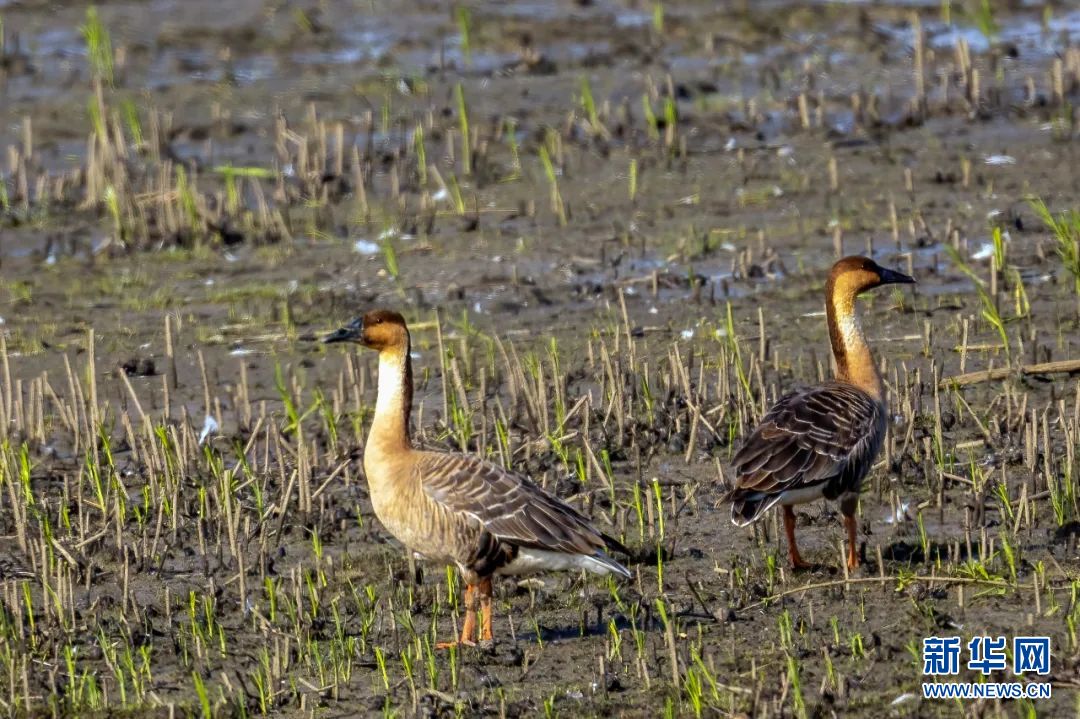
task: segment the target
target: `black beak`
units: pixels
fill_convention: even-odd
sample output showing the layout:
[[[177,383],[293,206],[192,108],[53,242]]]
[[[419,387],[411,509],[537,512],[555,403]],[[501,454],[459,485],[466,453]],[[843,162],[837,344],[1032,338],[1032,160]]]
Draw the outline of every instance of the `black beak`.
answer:
[[[363,334],[363,319],[358,317],[345,326],[329,334],[322,339],[322,343],[353,342],[360,342]]]
[[[916,280],[912,277],[902,273],[889,269],[881,268],[879,271],[880,280],[881,284],[917,284]]]

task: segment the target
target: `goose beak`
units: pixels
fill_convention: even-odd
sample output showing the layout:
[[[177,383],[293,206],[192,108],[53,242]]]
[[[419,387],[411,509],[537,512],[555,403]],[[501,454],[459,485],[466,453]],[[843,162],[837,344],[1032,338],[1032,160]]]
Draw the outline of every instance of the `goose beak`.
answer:
[[[910,276],[893,270],[882,268],[879,272],[880,280],[881,284],[917,284],[916,280]]]
[[[361,342],[363,333],[363,322],[362,318],[358,318],[343,327],[323,337],[322,343],[355,342]]]

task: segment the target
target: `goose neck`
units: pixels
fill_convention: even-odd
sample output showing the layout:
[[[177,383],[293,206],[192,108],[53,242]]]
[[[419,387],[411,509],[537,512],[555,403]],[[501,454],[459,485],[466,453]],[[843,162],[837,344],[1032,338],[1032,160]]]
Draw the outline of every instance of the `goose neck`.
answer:
[[[407,341],[404,346],[385,349],[379,354],[378,386],[375,412],[368,440],[368,445],[379,449],[390,450],[407,448],[411,446],[409,427],[413,393],[413,383],[409,345]]]
[[[881,378],[876,366],[873,355],[864,335],[859,317],[855,309],[855,296],[833,292],[831,287],[827,294],[827,315],[831,346],[836,368],[837,378],[855,385],[879,400],[883,398],[884,390]]]

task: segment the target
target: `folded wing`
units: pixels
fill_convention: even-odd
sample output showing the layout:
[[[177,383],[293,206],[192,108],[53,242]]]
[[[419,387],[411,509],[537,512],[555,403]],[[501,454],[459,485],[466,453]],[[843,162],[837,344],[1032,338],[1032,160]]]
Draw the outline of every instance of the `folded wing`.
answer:
[[[881,403],[857,387],[842,382],[832,382],[822,385],[798,390],[784,397],[773,406],[737,452],[732,464],[736,474],[736,487],[727,497],[732,503],[732,520],[742,526],[753,521],[769,508],[794,492],[819,490],[826,496],[834,497],[844,491],[856,491],[859,483],[868,471],[881,445],[885,427],[884,408]]]
[[[427,496],[451,511],[466,514],[482,524],[486,531],[498,539],[516,546],[566,554],[594,557],[615,571],[629,575],[624,568],[606,557],[604,550],[627,551],[618,541],[602,533],[574,508],[538,486],[528,478],[468,455],[436,453],[425,453],[419,461],[423,489]]]

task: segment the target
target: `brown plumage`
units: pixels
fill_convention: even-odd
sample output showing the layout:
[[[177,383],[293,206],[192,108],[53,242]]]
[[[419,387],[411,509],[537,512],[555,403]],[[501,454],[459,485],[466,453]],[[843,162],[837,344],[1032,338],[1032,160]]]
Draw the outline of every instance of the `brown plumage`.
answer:
[[[473,644],[478,607],[481,613],[480,639],[491,641],[491,578],[497,574],[521,574],[550,569],[583,569],[600,574],[614,573],[629,577],[631,573],[604,553],[609,549],[626,553],[622,544],[593,527],[578,511],[533,483],[529,478],[468,455],[414,450],[408,430],[413,391],[408,328],[400,314],[382,310],[371,312],[325,338],[324,342],[356,342],[379,351],[379,382],[375,414],[364,451],[364,465],[375,513],[387,530],[409,548],[428,559],[456,565],[466,582],[466,615],[458,643]]]
[[[795,568],[807,566],[799,554],[795,540],[792,505],[822,498],[839,501],[848,537],[847,565],[853,569],[859,564],[855,543],[855,512],[861,483],[876,459],[885,437],[887,411],[883,385],[855,312],[854,301],[859,293],[884,284],[915,282],[910,276],[883,268],[865,257],[847,257],[833,265],[826,287],[827,318],[833,355],[836,363],[836,378],[823,384],[794,391],[778,401],[746,439],[731,463],[736,475],[735,488],[724,498],[732,503],[732,521],[741,527],[754,521],[773,505],[782,504],[790,559]]]

